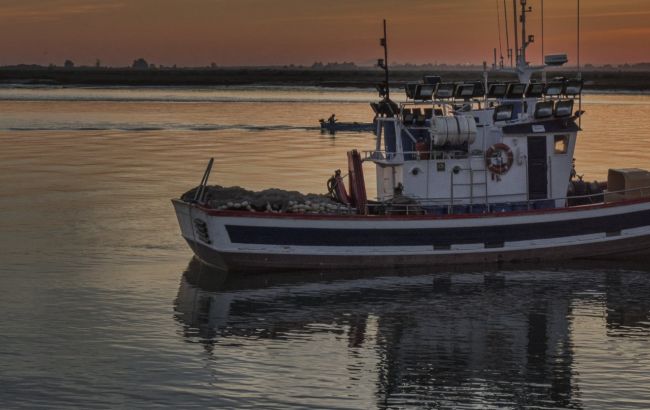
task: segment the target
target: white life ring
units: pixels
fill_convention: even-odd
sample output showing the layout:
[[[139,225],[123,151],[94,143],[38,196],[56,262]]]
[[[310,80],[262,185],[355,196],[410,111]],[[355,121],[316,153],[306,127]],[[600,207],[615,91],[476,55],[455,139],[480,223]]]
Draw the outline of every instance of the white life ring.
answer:
[[[487,169],[494,174],[501,175],[506,174],[513,165],[514,157],[513,153],[510,147],[503,143],[497,143],[488,148],[485,156]]]

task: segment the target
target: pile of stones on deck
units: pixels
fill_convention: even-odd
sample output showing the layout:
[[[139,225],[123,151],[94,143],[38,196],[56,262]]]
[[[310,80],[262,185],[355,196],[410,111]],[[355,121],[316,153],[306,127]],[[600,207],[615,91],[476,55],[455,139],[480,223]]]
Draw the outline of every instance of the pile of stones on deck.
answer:
[[[305,194],[295,191],[287,191],[274,188],[261,191],[251,191],[237,186],[231,187],[225,187],[214,185],[205,188],[202,202],[206,204],[213,209],[258,212],[274,212],[330,214],[335,213],[351,213],[356,211],[335,201],[327,195],[311,194]],[[187,201],[194,200],[198,186],[182,195],[181,199]]]

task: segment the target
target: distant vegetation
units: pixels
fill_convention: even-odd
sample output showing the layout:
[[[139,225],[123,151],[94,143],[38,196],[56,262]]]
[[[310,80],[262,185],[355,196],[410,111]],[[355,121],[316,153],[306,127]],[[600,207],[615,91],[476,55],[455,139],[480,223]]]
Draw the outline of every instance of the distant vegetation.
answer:
[[[244,70],[304,70],[327,71],[331,70],[344,71],[360,70],[365,71],[374,69],[374,66],[358,65],[353,62],[324,62],[318,61],[308,66],[291,64],[278,66],[219,66],[213,62],[206,66],[182,67],[151,64],[144,58],[138,58],[128,67],[101,66],[101,60],[97,59],[94,65],[90,66],[82,65],[77,65],[71,60],[67,59],[61,67],[68,68],[114,70],[128,69],[171,70],[203,70],[207,69]],[[468,64],[426,63],[425,64],[399,63],[393,62],[390,66],[391,70],[419,71],[482,70],[482,65]],[[588,63],[583,66],[584,71],[650,71],[650,62],[596,65]],[[26,70],[55,69],[60,67],[53,63],[47,66],[32,64],[11,65],[0,66],[0,70],[24,69]],[[576,67],[567,67],[572,70]]]
[[[372,88],[383,80],[383,71],[375,67],[362,67],[349,62],[337,63],[315,63],[309,67],[299,66],[265,67],[219,67],[214,63],[207,67],[184,68],[157,66],[141,58],[135,60],[130,67],[102,67],[99,60],[92,66],[78,66],[68,59],[63,66],[20,65],[0,67],[0,83],[9,84],[96,85],[282,85],[336,87],[363,87]],[[583,70],[583,77],[586,82],[586,89],[602,90],[607,89],[650,91],[650,62],[640,64],[598,67],[586,65]],[[403,64],[392,66],[391,82],[394,87],[400,87],[406,82],[418,81],[425,73],[442,75],[444,81],[473,81],[482,79],[482,67],[469,65],[426,64],[422,65]],[[564,68],[550,70],[549,77],[556,76],[576,77],[575,68]],[[491,71],[490,79],[494,81],[515,80],[511,74]]]

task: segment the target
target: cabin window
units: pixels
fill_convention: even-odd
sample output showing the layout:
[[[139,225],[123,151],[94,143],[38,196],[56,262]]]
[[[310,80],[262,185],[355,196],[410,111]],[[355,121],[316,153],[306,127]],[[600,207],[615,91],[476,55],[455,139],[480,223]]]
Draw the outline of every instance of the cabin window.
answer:
[[[566,154],[568,151],[568,147],[569,139],[568,135],[556,135],[554,138],[554,150],[555,154]]]

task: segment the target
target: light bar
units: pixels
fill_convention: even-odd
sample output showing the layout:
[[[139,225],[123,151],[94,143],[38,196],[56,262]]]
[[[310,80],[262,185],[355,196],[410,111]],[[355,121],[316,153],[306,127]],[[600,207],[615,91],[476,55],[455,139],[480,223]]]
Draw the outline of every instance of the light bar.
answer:
[[[583,80],[573,79],[566,82],[564,93],[566,95],[573,96],[581,94],[581,92],[583,88]]]
[[[456,86],[456,85],[452,83],[441,83],[437,85],[437,86],[435,94],[436,99],[444,99],[453,98]]]
[[[538,102],[535,107],[534,117],[537,119],[546,118],[550,118],[553,114],[553,101],[545,101],[543,102]]]
[[[546,89],[544,93],[548,96],[558,96],[562,94],[563,92],[564,86],[564,82],[554,82],[547,84]]]
[[[513,83],[508,86],[508,90],[506,94],[507,98],[522,98],[526,90],[527,86],[526,84],[522,83]]]
[[[495,122],[498,121],[507,121],[512,119],[514,111],[514,106],[511,104],[506,104],[496,107],[493,118]]]
[[[501,83],[495,83],[497,84],[492,84],[489,86],[488,97],[491,98],[503,98],[506,94],[507,88],[507,84]]]
[[[570,99],[572,100],[567,100],[557,101],[555,108],[555,116],[558,117],[568,117],[572,115],[573,111],[574,100]]]
[[[545,88],[545,84],[543,83],[531,83],[527,88],[526,92],[526,96],[529,97],[537,98],[542,96]]]
[[[429,84],[423,84],[418,86],[416,91],[415,98],[413,99],[423,101],[428,101],[432,100],[433,92],[434,94],[435,85]]]
[[[414,99],[418,85],[417,83],[409,83],[405,84],[405,89],[406,95],[408,99]]]
[[[460,84],[457,89],[456,92],[456,97],[459,98],[468,99],[473,97],[474,95],[475,84]]]

